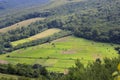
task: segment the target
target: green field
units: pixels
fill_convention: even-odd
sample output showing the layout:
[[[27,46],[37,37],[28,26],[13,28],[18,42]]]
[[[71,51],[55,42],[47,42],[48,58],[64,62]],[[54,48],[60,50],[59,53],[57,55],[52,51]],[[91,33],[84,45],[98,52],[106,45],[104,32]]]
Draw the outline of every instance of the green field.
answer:
[[[25,42],[29,42],[35,40],[47,37],[52,35],[61,31],[61,30],[56,28],[52,28],[47,30],[46,30],[40,33],[35,35],[28,38],[23,39],[16,41],[12,42],[11,44],[14,46],[25,43]]]
[[[89,62],[95,61],[97,57],[102,59],[106,57],[110,58],[118,56],[116,51],[114,49],[115,46],[118,46],[114,44],[113,45],[105,43],[96,42],[87,40],[82,38],[78,38],[73,36],[69,36],[53,41],[53,42],[40,45],[23,49],[18,50],[13,52],[9,54],[6,54],[0,55],[0,58],[1,62],[6,61],[9,63],[14,63],[12,64],[20,63],[33,64],[38,63],[44,65],[42,66],[47,66],[47,69],[50,71],[58,71],[62,72],[66,70],[68,68],[72,66],[74,66],[74,62],[76,59],[80,59],[82,63],[86,64],[85,65]],[[10,55],[9,56],[9,57],[6,56]]]

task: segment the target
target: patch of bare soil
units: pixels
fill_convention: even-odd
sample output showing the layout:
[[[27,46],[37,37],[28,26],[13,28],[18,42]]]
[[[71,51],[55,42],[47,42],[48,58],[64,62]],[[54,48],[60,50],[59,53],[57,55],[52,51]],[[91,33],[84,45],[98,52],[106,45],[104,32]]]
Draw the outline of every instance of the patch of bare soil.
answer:
[[[102,57],[102,55],[98,54],[95,54],[92,56],[95,60],[99,58],[101,59]]]
[[[0,64],[8,64],[8,62],[3,60],[0,60]]]
[[[65,37],[55,40],[53,41],[55,42],[66,42],[70,39],[68,37],[70,36],[66,37]]]
[[[69,72],[69,70],[67,69],[64,70],[64,75],[67,75]]]
[[[74,50],[64,50],[63,49],[62,54],[73,54],[77,52]]]

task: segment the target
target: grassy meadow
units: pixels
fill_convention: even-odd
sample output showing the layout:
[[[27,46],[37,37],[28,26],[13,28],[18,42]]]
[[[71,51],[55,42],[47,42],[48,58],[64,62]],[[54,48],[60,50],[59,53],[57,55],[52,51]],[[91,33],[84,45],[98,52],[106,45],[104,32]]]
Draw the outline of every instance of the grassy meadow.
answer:
[[[29,42],[30,41],[39,39],[47,37],[52,35],[61,31],[62,30],[55,28],[51,28],[53,29],[49,29],[44,31],[40,33],[35,35],[28,38],[23,39],[16,41],[12,42],[11,44],[14,46],[19,45],[17,44],[22,44],[26,42]]]
[[[5,32],[16,29],[16,28],[25,27],[31,24],[32,23],[33,23],[40,20],[44,20],[44,18],[33,18],[31,19],[25,20],[15,24],[7,27],[5,28],[0,29],[0,32]]]
[[[115,45],[116,46],[118,45],[105,43],[96,42],[88,40],[82,38],[78,38],[73,36],[69,36],[67,37],[66,37],[52,41],[51,43],[47,43],[40,45],[31,47],[18,50],[12,52],[7,54],[0,55],[0,58],[1,62],[5,62],[15,64],[20,63],[33,64],[37,63],[47,67],[48,70],[51,71],[63,72],[67,70],[68,67],[74,66],[74,62],[76,59],[80,59],[80,61],[86,65],[88,63],[94,61],[98,58],[102,59],[106,57],[111,58],[118,56],[116,51],[114,49]]]

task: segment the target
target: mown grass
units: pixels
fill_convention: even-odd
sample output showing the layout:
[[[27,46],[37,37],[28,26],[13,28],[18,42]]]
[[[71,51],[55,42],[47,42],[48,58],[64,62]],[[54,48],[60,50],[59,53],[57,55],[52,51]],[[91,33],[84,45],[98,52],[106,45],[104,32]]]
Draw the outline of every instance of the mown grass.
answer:
[[[88,40],[82,38],[78,38],[73,36],[68,36],[70,37],[66,37],[50,42],[52,43],[47,43],[40,45],[23,49],[18,50],[14,51],[9,54],[6,54],[0,55],[0,60],[4,60],[14,64],[20,63],[33,64],[37,63],[43,65],[43,66],[47,66],[47,69],[50,71],[54,71],[63,72],[68,68],[74,66],[74,62],[76,59],[80,59],[81,62],[86,65],[87,63],[95,61],[98,58],[102,59],[101,60],[106,57],[111,58],[118,56],[117,52],[114,49],[115,46],[119,46],[118,45],[105,43],[96,42]],[[9,55],[11,57],[6,57]]]
[[[47,37],[52,35],[61,31],[61,30],[56,28],[53,28],[46,30],[40,33],[35,35],[28,38],[23,39],[16,41],[10,43],[14,46],[25,43],[25,42],[29,42],[35,40]]]
[[[2,33],[5,32],[16,29],[16,28],[25,27],[31,24],[32,23],[33,23],[40,20],[44,20],[44,18],[34,18],[26,20],[25,20],[15,24],[7,27],[5,28],[0,29],[1,34]]]

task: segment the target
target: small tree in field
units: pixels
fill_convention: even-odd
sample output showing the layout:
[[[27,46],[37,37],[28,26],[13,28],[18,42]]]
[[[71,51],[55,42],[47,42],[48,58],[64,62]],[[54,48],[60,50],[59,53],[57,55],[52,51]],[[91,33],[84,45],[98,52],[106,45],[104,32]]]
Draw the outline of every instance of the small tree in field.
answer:
[[[119,63],[117,68],[117,72],[116,70],[112,75],[114,78],[114,80],[120,80],[120,63]]]

